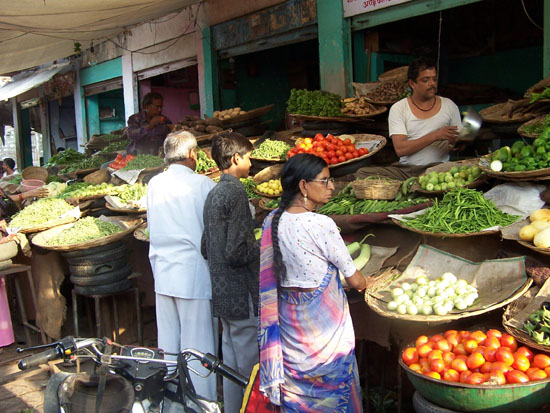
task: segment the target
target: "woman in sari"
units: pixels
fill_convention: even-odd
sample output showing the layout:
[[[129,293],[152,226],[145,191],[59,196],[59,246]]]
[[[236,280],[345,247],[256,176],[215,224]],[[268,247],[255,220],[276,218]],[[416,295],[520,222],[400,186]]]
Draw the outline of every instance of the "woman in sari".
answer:
[[[356,269],[333,220],[327,217],[313,212],[317,206],[328,202],[335,187],[324,159],[308,154],[300,154],[291,158],[284,166],[281,179],[283,191],[279,207],[264,220],[261,246],[259,343],[260,349],[260,390],[276,405],[286,412],[362,412],[361,393],[354,350],[355,338],[347,300],[338,275],[339,270],[350,286],[362,292],[367,286],[367,279]]]

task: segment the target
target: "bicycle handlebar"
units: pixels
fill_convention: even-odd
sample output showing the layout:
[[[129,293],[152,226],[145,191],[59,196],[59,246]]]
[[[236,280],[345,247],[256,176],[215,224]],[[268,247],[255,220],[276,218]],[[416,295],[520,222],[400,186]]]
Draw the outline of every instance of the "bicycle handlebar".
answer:
[[[26,358],[20,360],[17,367],[21,370],[25,370],[31,367],[34,367],[48,362],[48,361],[60,358],[62,355],[60,348],[57,346],[47,350],[33,355]]]

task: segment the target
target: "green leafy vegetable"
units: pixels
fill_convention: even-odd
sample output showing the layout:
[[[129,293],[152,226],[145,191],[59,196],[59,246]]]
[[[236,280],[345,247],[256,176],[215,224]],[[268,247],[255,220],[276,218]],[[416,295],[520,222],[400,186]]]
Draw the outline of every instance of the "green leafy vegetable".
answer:
[[[135,157],[135,158],[128,162],[126,166],[120,170],[140,170],[150,168],[158,167],[164,165],[164,160],[157,156],[146,154],[142,154]]]
[[[75,150],[70,148],[68,148],[51,157],[46,165],[47,168],[58,165],[69,165],[73,163],[87,158],[86,155]]]
[[[91,157],[76,161],[60,171],[61,174],[65,174],[81,170],[100,167],[106,161],[100,157]]]
[[[197,155],[197,163],[195,171],[198,173],[209,172],[217,168],[216,162],[208,157],[206,153],[200,148],[198,148]]]
[[[541,93],[531,93],[531,95],[530,104],[542,99],[550,99],[550,87],[546,87]]]
[[[117,196],[121,199],[121,201],[128,204],[131,201],[137,201],[146,195],[147,186],[140,183],[130,185],[122,185],[122,188]]]
[[[261,198],[261,196],[255,193],[252,189],[256,187],[256,184],[252,178],[241,178],[240,181],[242,183],[245,188],[247,195],[248,199],[250,199]]]
[[[52,198],[42,198],[25,207],[25,208],[13,216],[9,226],[13,228],[30,228],[45,224],[47,222],[56,220],[64,214],[75,208],[63,200]]]
[[[47,241],[47,245],[56,246],[68,245],[86,242],[114,234],[122,231],[123,229],[118,225],[92,217],[87,217],[77,220],[74,225]]]
[[[319,90],[313,91],[292,89],[290,97],[287,103],[287,113],[317,116],[341,116],[342,101],[339,95]]]
[[[129,143],[129,140],[121,140],[123,141],[113,142],[108,145],[103,149],[99,152],[104,153],[110,153],[125,150]]]

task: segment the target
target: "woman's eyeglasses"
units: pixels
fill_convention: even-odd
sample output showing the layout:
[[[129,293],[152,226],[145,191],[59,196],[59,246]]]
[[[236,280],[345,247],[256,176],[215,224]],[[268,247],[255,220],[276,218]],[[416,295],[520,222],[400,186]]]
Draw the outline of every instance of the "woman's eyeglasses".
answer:
[[[330,183],[334,184],[335,181],[333,177],[326,177],[328,178],[318,179],[313,179],[308,181],[311,182],[319,182],[324,183],[327,189]]]

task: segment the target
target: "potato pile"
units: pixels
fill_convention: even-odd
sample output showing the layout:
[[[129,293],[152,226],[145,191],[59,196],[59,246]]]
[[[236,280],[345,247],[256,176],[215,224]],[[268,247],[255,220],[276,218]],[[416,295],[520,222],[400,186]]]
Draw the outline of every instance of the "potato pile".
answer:
[[[235,108],[228,109],[221,111],[216,111],[213,113],[213,117],[216,118],[223,120],[230,119],[239,115],[245,114],[246,112],[239,107],[235,107]]]
[[[523,241],[532,242],[536,247],[543,248],[550,248],[550,209],[540,209],[532,212],[530,216],[530,224],[523,226],[519,232],[519,236]]]
[[[341,110],[342,113],[348,115],[366,115],[377,112],[378,108],[366,101],[364,97],[358,98],[349,98],[343,99],[344,106]]]
[[[190,132],[197,136],[216,133],[222,131],[221,123],[220,119],[214,117],[210,118],[202,119],[200,117],[191,115],[186,115],[183,120],[176,124],[175,131],[181,130],[185,130]]]

